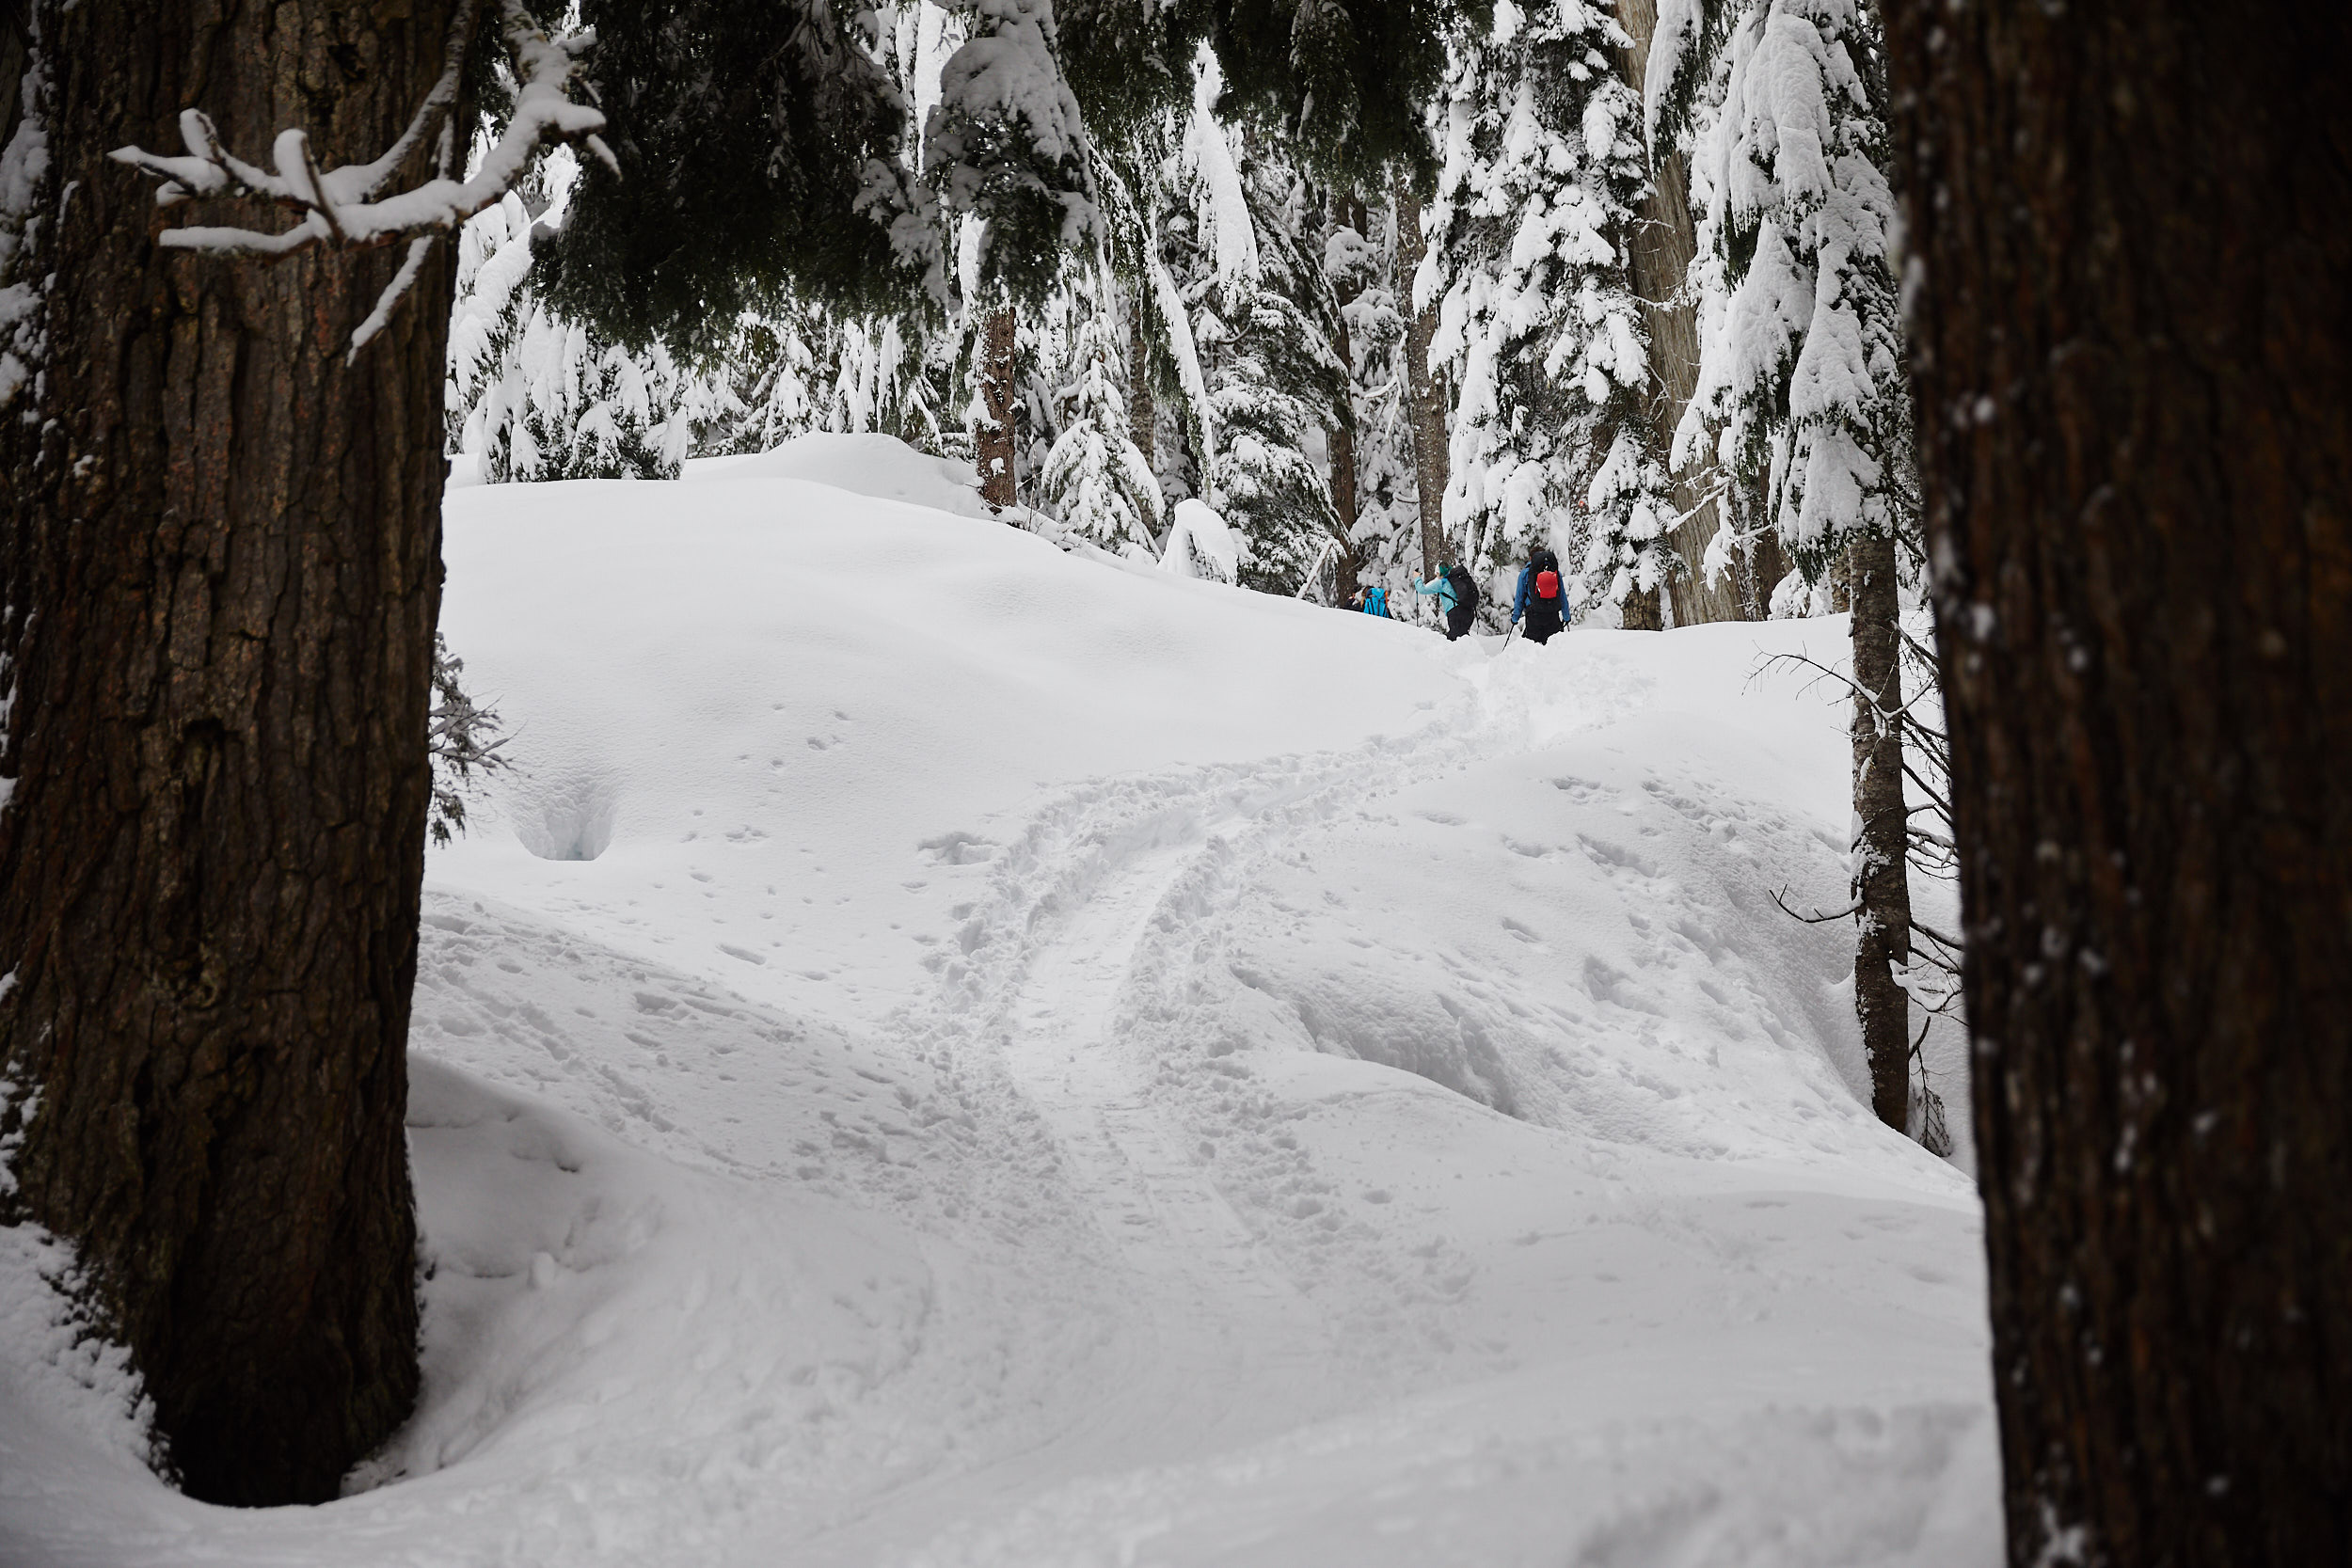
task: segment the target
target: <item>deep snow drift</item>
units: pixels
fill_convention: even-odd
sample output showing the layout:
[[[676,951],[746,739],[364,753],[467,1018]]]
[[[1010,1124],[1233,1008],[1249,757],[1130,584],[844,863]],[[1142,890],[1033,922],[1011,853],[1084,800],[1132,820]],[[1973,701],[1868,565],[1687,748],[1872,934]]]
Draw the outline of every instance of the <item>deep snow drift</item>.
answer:
[[[405,1564],[1970,1564],[2000,1556],[1976,1206],[1969,1180],[1869,1119],[1850,1001],[1851,927],[1801,926],[1772,906],[1843,902],[1845,709],[1764,656],[1842,657],[1841,620],[1470,643],[1057,550],[1033,534],[922,506],[957,477],[874,445],[696,467],[680,483],[469,487],[449,500],[445,628],[478,694],[500,704],[520,768],[430,868],[412,1049],[412,1146],[429,1259],[425,1401],[334,1506],[238,1513],[181,1499],[139,1466],[119,1371],[57,1327],[31,1240],[0,1234],[0,1562]]]

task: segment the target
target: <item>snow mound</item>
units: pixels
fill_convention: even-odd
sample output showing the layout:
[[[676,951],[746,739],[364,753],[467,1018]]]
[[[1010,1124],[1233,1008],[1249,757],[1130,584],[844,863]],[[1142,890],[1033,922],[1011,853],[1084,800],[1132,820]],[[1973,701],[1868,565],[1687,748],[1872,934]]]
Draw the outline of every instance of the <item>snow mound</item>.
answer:
[[[810,433],[759,454],[691,460],[684,465],[684,480],[794,479],[828,485],[856,495],[921,506],[962,516],[988,520],[993,515],[977,495],[977,472],[969,463],[922,453],[896,437],[878,434]]]
[[[1179,576],[1232,584],[1237,581],[1241,546],[1238,539],[1221,515],[1196,498],[1178,502],[1173,514],[1171,528],[1161,562],[1163,569]]]

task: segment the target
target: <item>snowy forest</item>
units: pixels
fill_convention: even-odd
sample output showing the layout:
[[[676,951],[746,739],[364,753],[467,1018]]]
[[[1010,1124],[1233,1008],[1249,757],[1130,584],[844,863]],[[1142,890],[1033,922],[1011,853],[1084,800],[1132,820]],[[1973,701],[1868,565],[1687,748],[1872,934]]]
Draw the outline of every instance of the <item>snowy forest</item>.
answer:
[[[1606,1564],[2301,1564],[2352,1560],[2352,11],[2271,0],[2230,16],[2177,0],[409,0],[160,14],[116,0],[0,1],[0,1563]]]

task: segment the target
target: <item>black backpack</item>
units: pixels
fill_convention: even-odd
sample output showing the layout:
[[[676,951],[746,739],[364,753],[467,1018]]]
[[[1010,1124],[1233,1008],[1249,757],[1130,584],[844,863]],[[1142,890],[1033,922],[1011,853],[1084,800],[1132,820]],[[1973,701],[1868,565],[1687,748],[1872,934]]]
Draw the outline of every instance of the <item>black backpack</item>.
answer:
[[[1471,576],[1463,565],[1456,563],[1447,568],[1447,577],[1454,588],[1457,610],[1474,614],[1481,603],[1481,597]]]

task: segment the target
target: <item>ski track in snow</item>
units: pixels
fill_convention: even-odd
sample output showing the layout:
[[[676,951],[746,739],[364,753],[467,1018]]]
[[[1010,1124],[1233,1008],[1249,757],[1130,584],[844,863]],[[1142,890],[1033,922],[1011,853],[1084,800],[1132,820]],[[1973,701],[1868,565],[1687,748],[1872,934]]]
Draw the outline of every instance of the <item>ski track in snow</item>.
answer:
[[[820,1544],[821,1561],[888,1560],[887,1538],[905,1535],[906,1516],[959,1518],[941,1552],[985,1544],[977,1560],[1026,1560],[1030,1553],[1079,1550],[1102,1527],[1093,1499],[1076,1507],[1076,1537],[1048,1546],[1026,1534],[999,1539],[989,1495],[1019,1495],[1033,1532],[1039,1494],[1071,1473],[1134,1472],[1265,1438],[1345,1404],[1344,1347],[1203,1165],[1136,1028],[1138,983],[1165,978],[1170,944],[1197,938],[1209,886],[1229,881],[1235,837],[1263,835],[1270,824],[1325,821],[1370,791],[1394,789],[1422,752],[1463,753],[1424,740],[1394,747],[1384,769],[1362,752],[1196,769],[1082,785],[1039,811],[1011,839],[987,902],[963,927],[964,960],[944,965],[940,996],[895,1021],[919,1059],[957,1062],[961,1074],[993,1084],[1009,1116],[1036,1115],[1051,1136],[1066,1196],[1101,1229],[1105,1296],[1122,1304],[1118,1365],[1054,1441],[888,1518],[881,1530]]]
[[[1772,912],[1756,887],[1836,888],[1838,835],[1788,808],[1772,747],[1656,718],[1658,673],[1573,636],[1564,657],[1395,642],[1240,595],[1111,578],[1146,610],[1442,659],[1455,698],[1367,741],[1003,788],[1004,765],[913,732],[899,753],[1003,802],[922,838],[904,892],[911,986],[813,912],[837,852],[871,890],[833,922],[881,925],[892,862],[824,844],[788,873],[792,767],[877,791],[892,777],[858,757],[893,733],[882,686],[838,700],[818,680],[805,748],[700,717],[761,792],[724,806],[694,778],[659,821],[627,815],[648,787],[585,752],[507,802],[514,832],[561,865],[557,797],[595,773],[598,834],[672,856],[566,874],[478,836],[428,887],[415,1006],[411,1132],[428,1263],[424,1402],[330,1509],[245,1513],[189,1505],[145,1476],[107,1377],[54,1331],[1,1375],[0,1553],[63,1563],[796,1563],[811,1568],[1041,1568],[1063,1564],[1976,1564],[1998,1560],[1973,1214],[1959,1180],[1874,1127],[1854,1101],[1849,1006],[1818,968],[1836,942]],[[1020,618],[1045,617],[1071,562],[993,528],[940,535],[875,503],[874,520],[1006,566]],[[872,839],[877,812],[842,816],[841,843]],[[942,603],[980,615],[993,600],[961,584]]]

